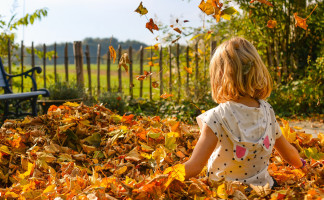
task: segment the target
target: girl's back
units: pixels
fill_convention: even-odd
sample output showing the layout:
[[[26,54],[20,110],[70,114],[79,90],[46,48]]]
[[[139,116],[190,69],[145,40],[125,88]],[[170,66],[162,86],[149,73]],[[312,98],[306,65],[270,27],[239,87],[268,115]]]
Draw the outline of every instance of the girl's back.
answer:
[[[236,102],[230,101],[222,104],[196,117],[201,130],[204,122],[209,126],[218,138],[217,146],[209,158],[207,168],[209,177],[216,180],[224,179],[230,181],[239,181],[243,183],[257,185],[266,185],[266,183],[273,185],[272,179],[267,171],[269,159],[276,139],[281,136],[278,123],[276,122],[275,115],[270,105],[263,100],[259,100],[259,107],[250,107]]]

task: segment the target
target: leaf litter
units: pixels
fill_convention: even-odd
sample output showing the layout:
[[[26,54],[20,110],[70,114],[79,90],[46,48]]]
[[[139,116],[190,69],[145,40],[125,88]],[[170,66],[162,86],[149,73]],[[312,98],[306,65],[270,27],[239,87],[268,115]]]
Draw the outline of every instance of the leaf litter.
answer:
[[[250,192],[245,185],[224,181],[214,181],[206,179],[206,167],[198,177],[185,180],[185,172],[183,163],[188,160],[199,137],[199,131],[196,127],[185,124],[174,119],[162,119],[157,116],[152,117],[128,115],[120,116],[101,105],[90,107],[80,104],[68,102],[61,106],[51,106],[47,114],[33,118],[27,117],[22,120],[6,120],[0,130],[0,199],[106,199],[110,200],[117,199],[230,199],[319,199],[323,198],[324,173],[323,169],[324,147],[323,135],[321,132],[318,138],[314,138],[310,135],[302,132],[293,130],[286,121],[282,120],[283,124],[282,131],[284,136],[298,149],[300,153],[307,161],[307,173],[291,167],[283,161],[276,151],[270,159],[269,171],[279,184],[275,191],[256,188]]]

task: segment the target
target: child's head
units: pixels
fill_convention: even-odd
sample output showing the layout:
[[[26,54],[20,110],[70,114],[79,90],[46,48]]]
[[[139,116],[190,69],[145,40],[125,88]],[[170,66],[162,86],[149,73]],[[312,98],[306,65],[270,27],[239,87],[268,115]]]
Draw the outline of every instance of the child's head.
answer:
[[[260,57],[256,49],[250,42],[243,38],[235,37],[221,44],[216,50],[211,60],[210,67],[210,77],[213,99],[218,103],[225,102],[231,100],[237,100],[241,97],[245,96],[249,96],[256,99],[265,99],[270,95],[272,88],[272,81],[269,72]]]

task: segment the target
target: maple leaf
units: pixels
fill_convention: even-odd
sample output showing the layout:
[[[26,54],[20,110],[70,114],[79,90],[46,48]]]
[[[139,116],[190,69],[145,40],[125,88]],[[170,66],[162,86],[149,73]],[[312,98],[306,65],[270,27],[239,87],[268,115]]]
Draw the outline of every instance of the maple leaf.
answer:
[[[259,2],[267,5],[273,7],[273,6],[269,1],[265,0],[257,0]],[[251,0],[250,3],[253,3],[255,0]]]
[[[158,32],[159,28],[158,27],[154,22],[152,18],[150,18],[149,22],[146,23],[146,28],[149,29],[153,34],[153,30],[157,30]]]
[[[148,10],[143,6],[142,1],[138,7],[134,12],[136,12],[142,15],[144,15],[148,13]]]
[[[267,23],[267,27],[270,28],[275,28],[277,24],[277,21],[275,20],[269,20]]]
[[[124,53],[121,58],[119,62],[119,69],[122,65],[127,73],[128,73],[128,68],[127,64],[130,64],[130,61],[127,53]]]
[[[165,94],[167,93],[163,94],[159,97],[165,99],[166,99],[174,95],[170,94]]]
[[[306,21],[308,20],[306,19],[304,19],[298,16],[297,13],[294,13],[294,17],[296,22],[295,23],[296,28],[298,25],[299,27],[305,29],[303,30],[307,30],[308,25],[307,25]]]
[[[115,63],[116,57],[116,52],[114,48],[112,48],[114,47],[110,45],[109,47],[110,57],[112,60],[113,58],[113,63]]]

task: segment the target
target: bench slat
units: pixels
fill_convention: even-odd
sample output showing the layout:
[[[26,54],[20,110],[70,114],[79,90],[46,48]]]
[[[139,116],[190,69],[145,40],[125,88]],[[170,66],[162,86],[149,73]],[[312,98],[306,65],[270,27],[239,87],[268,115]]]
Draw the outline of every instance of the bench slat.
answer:
[[[31,92],[18,93],[10,94],[1,94],[0,96],[0,100],[13,99],[18,99],[25,98],[34,97],[40,95],[45,95],[46,93],[46,91],[35,91]]]

